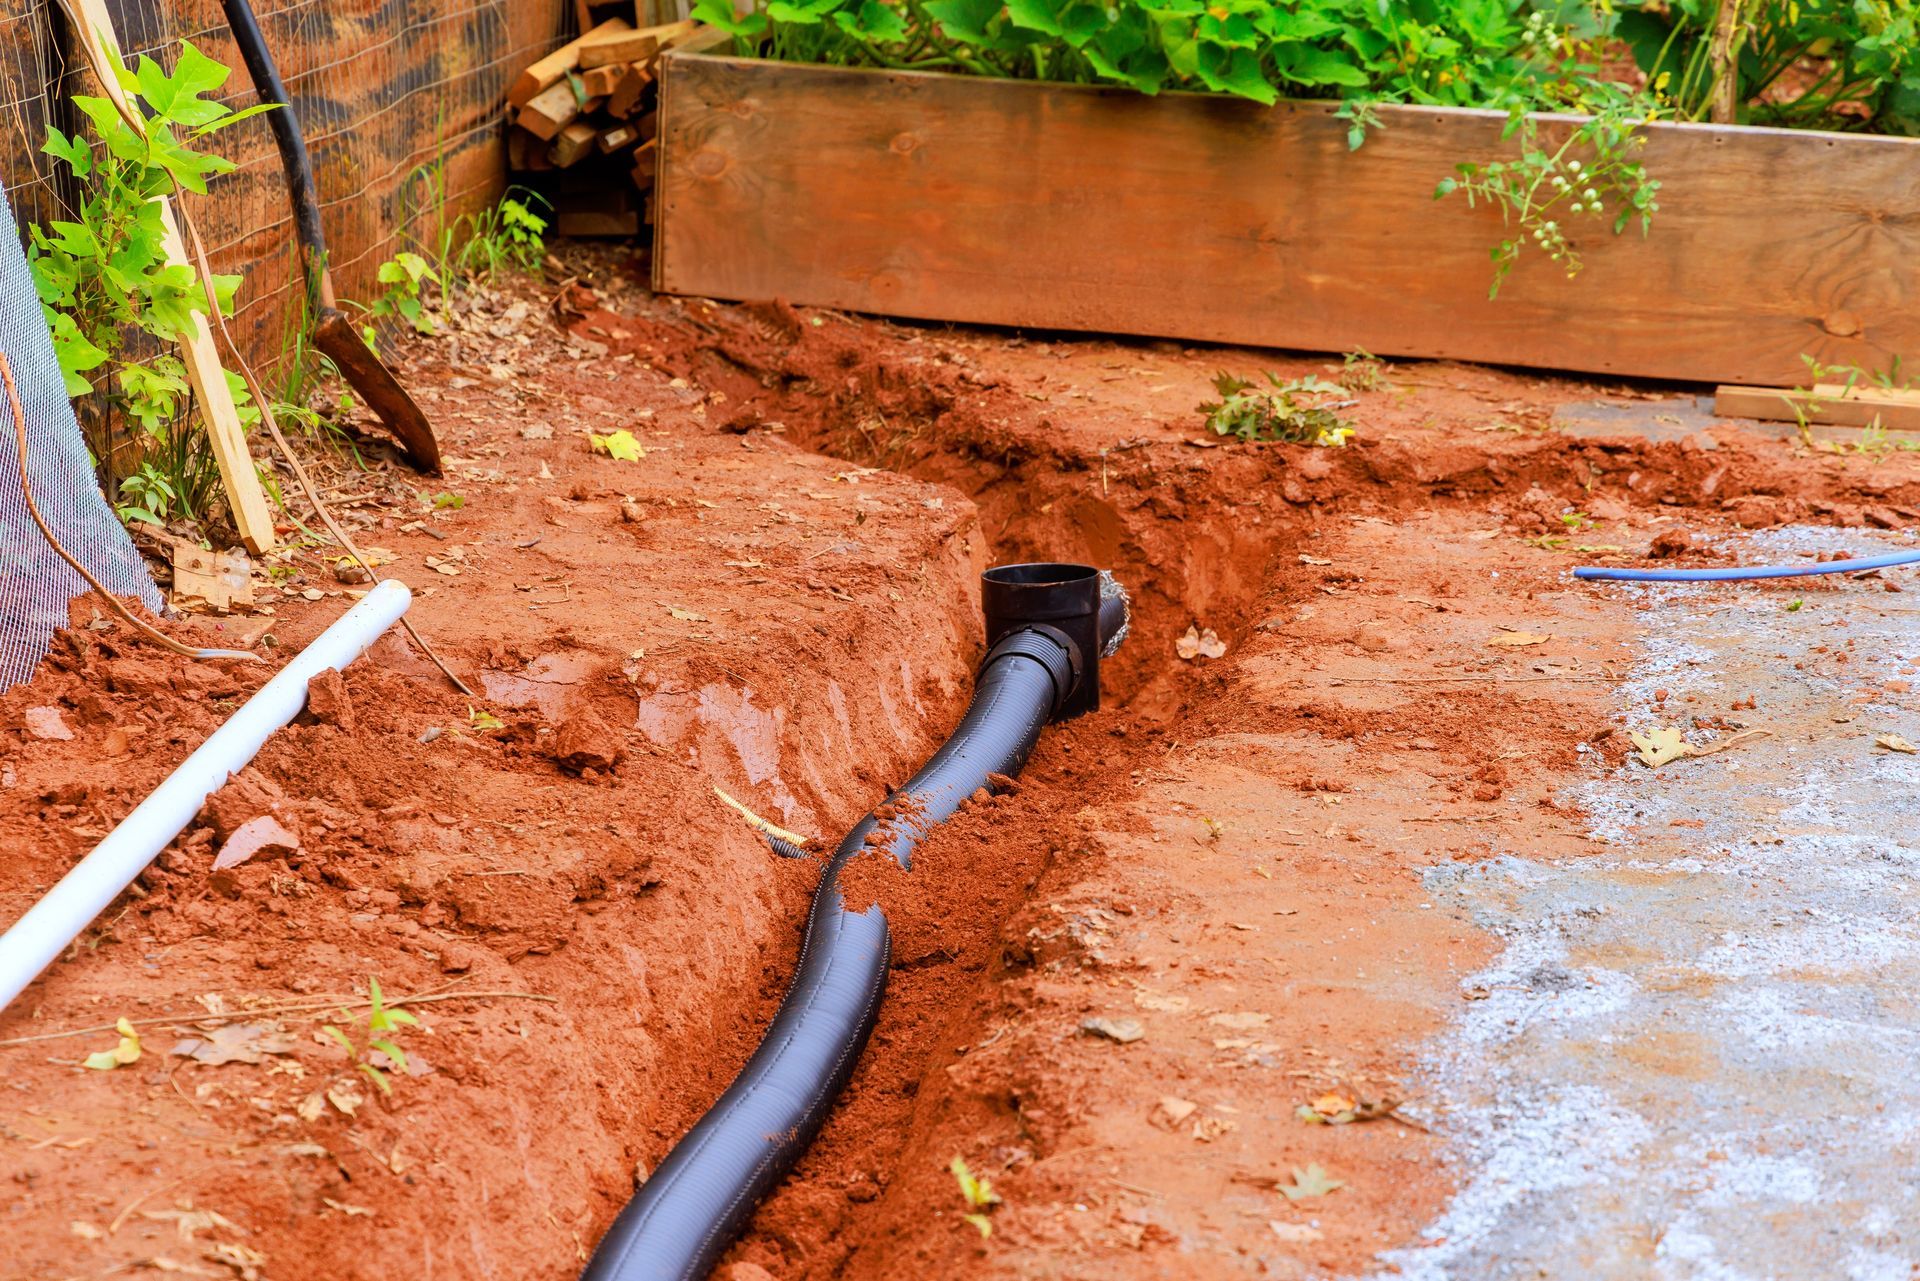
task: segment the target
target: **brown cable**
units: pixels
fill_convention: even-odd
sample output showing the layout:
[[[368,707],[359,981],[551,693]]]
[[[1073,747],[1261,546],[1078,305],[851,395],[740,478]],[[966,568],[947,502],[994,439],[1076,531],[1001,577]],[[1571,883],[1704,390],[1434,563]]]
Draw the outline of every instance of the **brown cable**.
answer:
[[[249,651],[190,647],[169,637],[138,617],[96,578],[83,563],[65,549],[42,516],[33,495],[28,465],[28,438],[25,417],[9,361],[4,352],[0,352],[0,375],[14,422],[22,495],[31,518],[50,547],[127,623],[156,643],[179,655],[200,660],[217,659],[263,662],[260,656]]]

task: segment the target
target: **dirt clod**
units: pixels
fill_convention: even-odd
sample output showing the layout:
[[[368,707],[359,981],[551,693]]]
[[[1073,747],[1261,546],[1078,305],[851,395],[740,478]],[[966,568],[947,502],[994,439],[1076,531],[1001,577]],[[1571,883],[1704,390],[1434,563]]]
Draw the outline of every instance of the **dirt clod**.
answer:
[[[326,669],[311,679],[308,684],[306,710],[316,722],[331,725],[348,734],[353,733],[355,728],[354,710],[343,675],[335,669]]]
[[[619,735],[596,714],[583,710],[561,724],[555,731],[550,751],[554,760],[563,769],[579,775],[588,771],[603,772],[611,770],[627,757],[626,749]]]

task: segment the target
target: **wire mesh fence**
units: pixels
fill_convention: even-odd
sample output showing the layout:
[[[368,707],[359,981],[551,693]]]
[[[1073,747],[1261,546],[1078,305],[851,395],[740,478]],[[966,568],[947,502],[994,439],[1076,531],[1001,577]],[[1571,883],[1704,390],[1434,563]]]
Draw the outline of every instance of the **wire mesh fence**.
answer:
[[[578,21],[568,0],[264,0],[257,15],[309,141],[335,285],[343,298],[369,297],[376,268],[403,247],[428,252],[461,214],[495,200],[504,184],[502,115],[506,85],[519,69],[570,36]],[[29,677],[83,585],[31,519],[29,493],[55,537],[113,592],[158,608],[154,585],[98,487],[88,449],[68,399],[19,239],[27,225],[77,218],[84,196],[42,150],[49,126],[76,133],[75,93],[98,93],[58,0],[0,0],[0,217],[10,194],[15,222],[1,230],[0,295],[0,349],[17,375],[28,437],[24,465],[6,405],[0,405],[0,690]],[[279,154],[264,116],[251,118],[200,143],[238,166],[204,197],[187,197],[216,271],[243,277],[231,331],[251,364],[284,368],[303,323],[307,298]],[[183,39],[235,70],[220,96],[236,110],[257,100],[216,0],[123,0],[108,6],[126,60],[146,54],[170,69]]]
[[[575,9],[567,0],[264,0],[255,10],[308,139],[337,289],[347,298],[372,296],[374,271],[400,248],[427,248],[458,215],[495,200],[504,184],[502,126],[505,88],[519,69],[573,34]],[[239,167],[190,204],[216,270],[245,276],[231,328],[252,362],[280,364],[299,326],[305,297],[280,161],[266,119],[258,116],[205,141]],[[0,13],[0,171],[21,225],[71,215],[80,196],[41,150],[48,123],[72,131],[71,94],[96,92],[57,0],[17,0]],[[126,60],[146,54],[169,68],[183,39],[235,70],[219,97],[237,109],[257,101],[217,0],[124,0],[109,5]]]

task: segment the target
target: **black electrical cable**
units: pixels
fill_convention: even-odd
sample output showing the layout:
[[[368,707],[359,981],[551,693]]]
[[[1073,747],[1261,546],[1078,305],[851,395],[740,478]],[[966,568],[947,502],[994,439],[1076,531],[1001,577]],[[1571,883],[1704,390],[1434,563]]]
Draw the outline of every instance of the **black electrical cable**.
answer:
[[[1018,774],[1044,727],[1075,690],[1075,668],[1062,636],[1049,628],[1014,630],[992,647],[977,676],[974,695],[957,729],[904,788],[889,797],[890,819],[868,813],[844,838],[829,861],[814,896],[795,980],[759,1047],[728,1090],[673,1149],[612,1224],[582,1275],[582,1281],[699,1281],[709,1273],[763,1200],[805,1151],[847,1082],[875,1024],[890,958],[890,933],[880,907],[849,911],[839,887],[839,874],[851,859],[870,849],[884,850],[906,868],[919,841],[995,775]],[[1123,607],[1100,610],[1102,642],[1123,637],[1127,616]]]

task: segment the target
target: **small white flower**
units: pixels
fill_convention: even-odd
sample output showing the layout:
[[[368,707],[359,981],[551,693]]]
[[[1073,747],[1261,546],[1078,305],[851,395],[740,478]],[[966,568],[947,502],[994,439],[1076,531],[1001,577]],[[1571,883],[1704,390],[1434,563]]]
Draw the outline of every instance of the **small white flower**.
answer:
[[[1583,195],[1585,200],[1590,203],[1597,201],[1599,197],[1597,191],[1590,187],[1584,191]]]
[[[1579,174],[1582,170],[1582,165],[1579,160],[1574,159],[1567,162],[1567,167],[1571,173]]]

